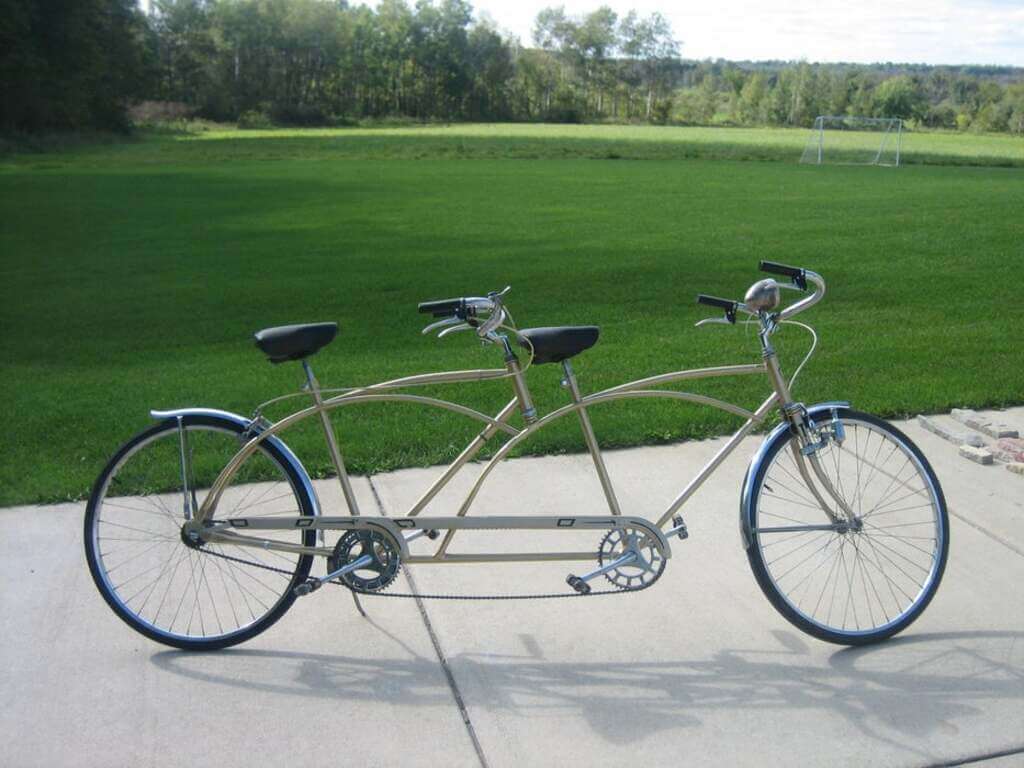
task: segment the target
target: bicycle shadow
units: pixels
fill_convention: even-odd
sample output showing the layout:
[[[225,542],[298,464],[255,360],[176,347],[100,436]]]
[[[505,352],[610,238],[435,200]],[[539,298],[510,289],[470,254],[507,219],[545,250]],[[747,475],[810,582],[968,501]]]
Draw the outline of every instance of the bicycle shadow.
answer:
[[[822,661],[804,660],[811,649],[794,633],[776,631],[777,650],[722,649],[706,659],[645,662],[548,662],[532,636],[521,636],[526,652],[523,656],[459,654],[448,659],[469,708],[524,716],[576,710],[594,732],[611,743],[632,743],[669,728],[700,726],[703,714],[726,709],[740,717],[770,709],[836,713],[871,738],[908,749],[914,740],[937,731],[955,733],[954,721],[979,714],[985,702],[1024,700],[1024,631],[992,631],[932,633],[894,639],[877,646],[841,649]],[[350,655],[236,649],[208,655],[169,650],[154,654],[150,660],[162,670],[203,682],[268,693],[353,703],[389,698],[409,707],[451,705],[452,694],[435,658],[410,653],[408,658],[366,658]],[[623,711],[629,711],[631,727],[623,728]]]

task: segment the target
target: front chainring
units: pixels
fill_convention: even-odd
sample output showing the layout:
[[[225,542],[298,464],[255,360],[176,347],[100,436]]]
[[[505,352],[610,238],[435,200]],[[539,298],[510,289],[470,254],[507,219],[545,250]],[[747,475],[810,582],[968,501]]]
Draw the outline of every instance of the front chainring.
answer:
[[[657,543],[649,533],[631,526],[611,530],[601,541],[598,552],[599,566],[604,567],[629,552],[635,553],[637,559],[632,563],[622,565],[604,574],[606,579],[618,588],[626,591],[643,589],[651,585],[660,577],[666,566],[666,560]]]
[[[333,572],[366,555],[372,557],[372,562],[364,566],[339,577],[339,581],[350,588],[360,592],[376,592],[387,588],[396,578],[400,568],[400,553],[391,537],[378,531],[368,530],[353,530],[344,534],[336,544],[333,553],[328,559],[328,573]]]

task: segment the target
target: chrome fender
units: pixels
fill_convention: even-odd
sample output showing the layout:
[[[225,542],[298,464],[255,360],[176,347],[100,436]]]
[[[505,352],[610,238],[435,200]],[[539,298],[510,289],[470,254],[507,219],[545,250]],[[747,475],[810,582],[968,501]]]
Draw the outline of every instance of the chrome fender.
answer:
[[[742,487],[740,505],[740,527],[741,539],[744,550],[748,550],[752,544],[751,532],[752,528],[751,513],[750,508],[754,477],[769,450],[777,441],[784,439],[790,428],[789,423],[784,421],[771,431],[764,440],[749,463]],[[815,404],[807,407],[807,414],[812,417],[838,409],[850,409],[851,403],[847,401],[829,401]]]
[[[252,420],[237,414],[216,409],[204,408],[186,408],[165,411],[151,410],[149,415],[154,419],[160,421],[193,415],[219,418],[233,423],[247,429],[251,427],[255,434],[264,430],[259,426],[252,427]],[[274,446],[281,454],[298,476],[305,492],[310,500],[314,516],[321,516],[320,503],[308,473],[298,458],[285,443],[276,436],[272,435],[264,441]]]

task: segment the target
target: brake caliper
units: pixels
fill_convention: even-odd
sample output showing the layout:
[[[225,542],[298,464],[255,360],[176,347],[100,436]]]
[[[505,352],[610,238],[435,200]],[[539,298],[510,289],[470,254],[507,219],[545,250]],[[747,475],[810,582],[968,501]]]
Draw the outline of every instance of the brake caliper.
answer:
[[[814,442],[810,442],[805,446],[801,448],[801,453],[806,456],[810,456],[825,447],[831,440],[841,446],[845,438],[845,429],[839,416],[837,408],[831,408],[831,420],[827,423],[820,425],[804,412],[804,417],[809,435],[816,435],[818,439]]]

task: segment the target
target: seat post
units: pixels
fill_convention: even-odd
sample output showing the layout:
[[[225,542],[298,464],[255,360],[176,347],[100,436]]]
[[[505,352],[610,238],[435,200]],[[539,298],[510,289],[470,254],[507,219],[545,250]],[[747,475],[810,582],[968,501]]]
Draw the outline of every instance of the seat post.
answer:
[[[334,464],[342,491],[351,515],[356,516],[360,515],[358,503],[342,458],[328,410],[324,408],[319,385],[307,360],[303,359],[302,365],[306,375],[308,388],[318,410],[324,432],[333,464]]]
[[[585,406],[581,406],[577,411],[586,444],[594,462],[599,479],[610,510],[613,515],[620,515],[621,511],[594,432]],[[581,404],[582,398],[570,360],[565,358],[561,364],[563,369],[564,377],[562,384],[569,391],[573,404]]]

